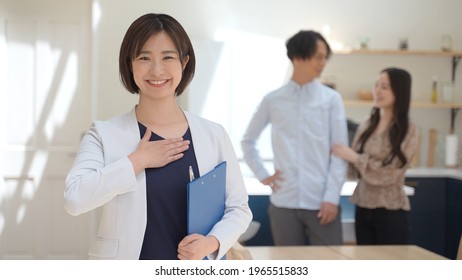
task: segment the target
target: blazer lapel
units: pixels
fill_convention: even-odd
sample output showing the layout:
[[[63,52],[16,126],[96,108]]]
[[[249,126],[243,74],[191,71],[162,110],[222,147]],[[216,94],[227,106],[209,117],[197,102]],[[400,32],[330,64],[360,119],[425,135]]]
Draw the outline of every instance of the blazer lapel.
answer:
[[[208,156],[207,150],[211,151],[209,146],[208,148],[207,139],[210,137],[207,137],[208,132],[204,129],[204,125],[199,122],[197,117],[186,111],[184,113],[188,122],[194,147],[196,159],[198,164],[199,172],[201,176],[211,170],[211,158],[209,154]]]

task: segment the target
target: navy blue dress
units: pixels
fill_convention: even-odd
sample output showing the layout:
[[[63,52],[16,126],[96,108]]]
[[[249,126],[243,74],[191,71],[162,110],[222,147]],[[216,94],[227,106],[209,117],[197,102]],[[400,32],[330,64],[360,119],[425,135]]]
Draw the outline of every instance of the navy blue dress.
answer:
[[[187,205],[186,186],[190,180],[189,175],[189,166],[193,167],[195,177],[199,177],[198,167],[194,151],[190,130],[188,129],[182,139],[191,141],[188,150],[184,152],[184,156],[180,159],[160,168],[149,168],[145,169],[146,177],[147,201],[147,224],[142,248],[139,259],[162,260],[176,260],[178,244],[187,234]],[[153,132],[149,141],[156,141],[165,139],[154,133]],[[140,139],[144,136],[146,130],[145,126],[139,123]]]

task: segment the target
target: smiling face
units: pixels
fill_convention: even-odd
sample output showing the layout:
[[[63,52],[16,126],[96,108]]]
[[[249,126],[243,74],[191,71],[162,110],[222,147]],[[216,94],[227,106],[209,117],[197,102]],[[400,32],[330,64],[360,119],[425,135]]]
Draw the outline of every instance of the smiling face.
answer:
[[[138,86],[140,95],[151,98],[160,99],[170,97],[174,97],[176,89],[182,78],[182,72],[188,61],[187,55],[183,63],[179,53],[170,37],[163,31],[151,36],[145,43],[141,49],[139,54],[133,59],[132,63],[133,77],[136,84]]]
[[[382,72],[379,76],[377,81],[373,92],[374,102],[374,106],[375,106],[382,109],[392,109],[394,105],[396,99],[391,87],[390,80],[388,75],[386,72]]]

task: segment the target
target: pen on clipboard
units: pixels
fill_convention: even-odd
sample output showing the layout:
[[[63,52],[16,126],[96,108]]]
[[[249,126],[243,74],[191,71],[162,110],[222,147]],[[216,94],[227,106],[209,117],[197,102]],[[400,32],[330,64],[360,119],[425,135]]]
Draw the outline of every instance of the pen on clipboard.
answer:
[[[194,175],[193,171],[192,166],[189,166],[189,173],[190,181],[191,183],[194,179]]]

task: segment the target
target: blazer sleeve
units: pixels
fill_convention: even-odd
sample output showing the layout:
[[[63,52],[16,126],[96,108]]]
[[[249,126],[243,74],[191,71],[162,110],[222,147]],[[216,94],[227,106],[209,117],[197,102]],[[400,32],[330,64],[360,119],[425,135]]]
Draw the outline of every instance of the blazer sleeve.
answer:
[[[252,214],[248,204],[248,195],[244,183],[243,177],[240,168],[239,163],[230,139],[224,128],[220,126],[220,133],[223,144],[223,156],[227,163],[226,188],[226,193],[225,212],[223,218],[212,229],[208,235],[213,235],[219,240],[220,246],[219,251],[210,256],[211,259],[221,259],[247,229],[252,219]]]
[[[105,163],[103,144],[102,138],[94,125],[85,135],[82,140],[73,165],[66,179],[66,186],[64,194],[65,206],[66,211],[72,215],[79,215],[101,206],[113,199],[120,194],[134,190],[137,186],[136,179],[131,162],[126,156],[108,164]]]

